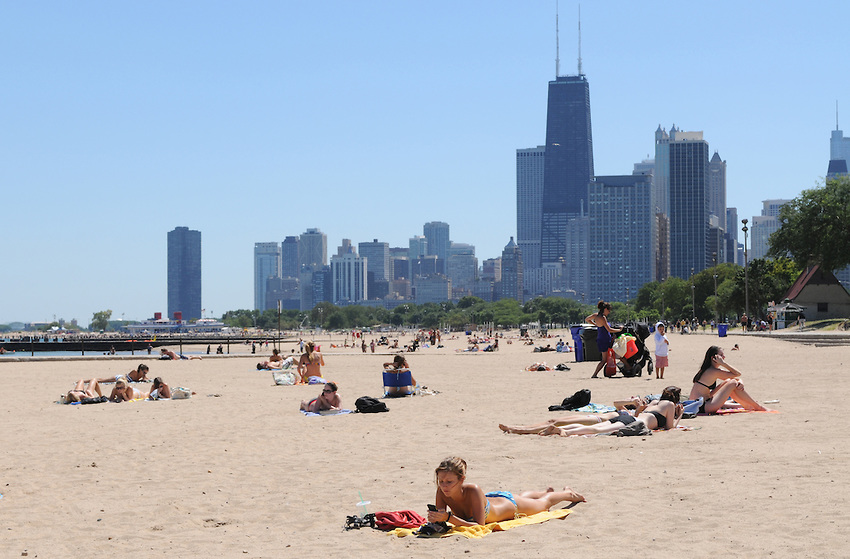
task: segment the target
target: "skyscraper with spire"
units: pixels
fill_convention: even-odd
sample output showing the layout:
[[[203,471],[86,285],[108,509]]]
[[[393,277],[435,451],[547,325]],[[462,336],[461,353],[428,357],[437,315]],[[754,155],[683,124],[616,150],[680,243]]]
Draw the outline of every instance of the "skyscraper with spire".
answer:
[[[587,209],[588,185],[594,173],[592,142],[589,86],[581,67],[580,28],[579,22],[579,41],[578,74],[574,76],[559,76],[559,48],[556,46],[556,79],[549,82],[543,185],[543,194],[541,224],[541,263],[557,262],[566,256],[569,250],[566,243],[569,220],[584,215]],[[556,45],[557,41],[557,18],[556,14]]]

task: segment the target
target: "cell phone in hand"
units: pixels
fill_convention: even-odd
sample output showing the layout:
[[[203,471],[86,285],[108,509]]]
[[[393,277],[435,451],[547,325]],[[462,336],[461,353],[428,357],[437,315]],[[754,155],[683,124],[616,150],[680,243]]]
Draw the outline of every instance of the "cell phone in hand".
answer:
[[[432,504],[428,504],[427,506],[429,511],[431,511],[435,512],[438,510],[435,505]]]

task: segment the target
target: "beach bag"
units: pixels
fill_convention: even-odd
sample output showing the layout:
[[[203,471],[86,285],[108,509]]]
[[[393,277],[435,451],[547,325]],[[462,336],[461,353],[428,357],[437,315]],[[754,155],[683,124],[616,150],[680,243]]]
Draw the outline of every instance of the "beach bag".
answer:
[[[615,359],[613,350],[608,350],[605,357],[606,359],[606,364],[604,368],[604,377],[612,377],[616,375],[618,371]]]
[[[183,387],[176,387],[171,390],[171,399],[175,400],[178,399],[189,399],[191,396],[191,390]]]
[[[364,396],[357,399],[355,403],[356,411],[360,413],[377,413],[389,411],[385,403],[369,396]]]
[[[564,399],[560,405],[549,406],[549,411],[571,411],[585,406],[589,404],[591,400],[591,391],[588,389],[581,389],[571,396]]]
[[[618,336],[614,342],[611,348],[618,357],[622,357],[626,354],[627,350],[627,341],[626,336]]]
[[[285,371],[273,371],[272,374],[274,381],[276,385],[282,385],[287,386],[296,384],[296,376],[294,373]]]

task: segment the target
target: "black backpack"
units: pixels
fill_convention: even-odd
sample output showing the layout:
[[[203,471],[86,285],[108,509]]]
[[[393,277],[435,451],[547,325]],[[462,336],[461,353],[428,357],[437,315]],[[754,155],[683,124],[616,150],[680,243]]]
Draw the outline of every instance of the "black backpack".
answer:
[[[560,405],[549,406],[549,411],[571,411],[580,408],[589,404],[591,400],[591,391],[587,389],[581,389],[571,396],[564,399]]]
[[[377,413],[389,411],[385,403],[380,401],[375,398],[368,396],[363,396],[356,400],[355,404],[357,412],[362,413]]]

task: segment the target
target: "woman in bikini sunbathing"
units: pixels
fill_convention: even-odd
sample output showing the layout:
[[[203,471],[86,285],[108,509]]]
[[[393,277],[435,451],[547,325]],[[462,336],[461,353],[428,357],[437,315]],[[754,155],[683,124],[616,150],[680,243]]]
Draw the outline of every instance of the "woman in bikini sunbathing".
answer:
[[[578,413],[574,412],[533,425],[521,426],[510,426],[499,423],[499,428],[506,433],[519,434],[539,434],[551,427],[563,427],[569,425],[594,425],[612,421],[622,416],[633,416],[640,413],[650,403],[646,398],[634,397],[629,400],[615,401],[614,405],[617,411],[598,413]],[[627,408],[638,411],[631,411]]]
[[[315,413],[326,410],[341,410],[341,399],[338,393],[338,388],[335,382],[327,382],[323,387],[322,392],[318,397],[308,401],[301,401],[300,410]]]
[[[131,371],[125,375],[121,374],[116,375],[113,377],[109,377],[97,379],[98,383],[102,384],[107,383],[112,383],[122,379],[132,382],[148,382],[146,375],[149,371],[149,367],[144,364],[140,364],[136,369]]]
[[[515,495],[508,492],[495,492],[485,494],[477,485],[465,482],[467,465],[463,458],[451,457],[442,461],[435,471],[438,488],[436,492],[436,511],[428,511],[428,522],[450,522],[456,526],[472,526],[512,519],[519,516],[530,515],[549,510],[553,506],[563,501],[578,502],[585,501],[584,497],[565,487],[563,491],[556,491],[550,487],[545,491],[528,491]]]
[[[743,383],[740,379],[741,373],[725,361],[725,355],[722,349],[717,346],[711,346],[707,351],[703,362],[698,372],[693,379],[694,384],[690,393],[689,400],[696,400],[701,397],[705,400],[700,412],[715,413],[722,408],[741,408],[753,411],[767,411],[764,407],[759,404],[745,391]],[[731,397],[736,403],[726,401]]]
[[[613,433],[627,425],[637,422],[642,422],[650,430],[663,429],[672,429],[676,427],[683,414],[683,408],[679,402],[681,389],[674,386],[669,386],[662,392],[660,400],[655,400],[651,402],[643,409],[636,410],[636,418],[623,414],[606,422],[588,426],[582,425],[569,425],[564,427],[552,426],[540,432],[539,435],[556,435],[563,436]]]
[[[79,380],[74,388],[68,392],[64,398],[64,403],[71,404],[69,403],[79,402],[86,398],[94,398],[102,396],[102,392],[97,379],[92,379],[89,381]]]
[[[115,385],[109,398],[113,402],[119,402],[130,401],[140,399],[146,399],[150,396],[148,392],[143,392],[134,387],[130,386],[124,379],[120,379],[115,382]]]

